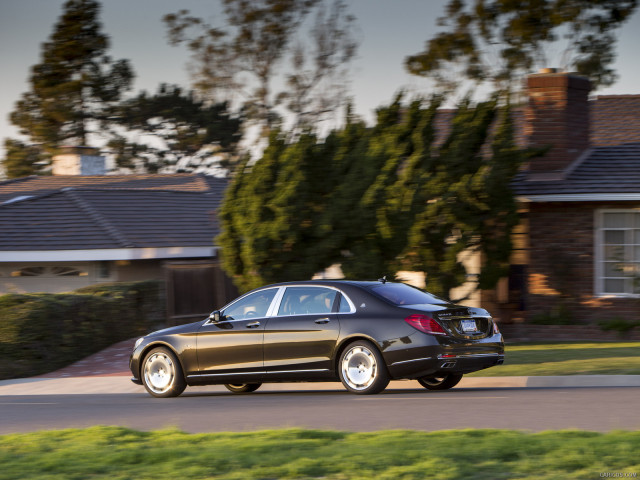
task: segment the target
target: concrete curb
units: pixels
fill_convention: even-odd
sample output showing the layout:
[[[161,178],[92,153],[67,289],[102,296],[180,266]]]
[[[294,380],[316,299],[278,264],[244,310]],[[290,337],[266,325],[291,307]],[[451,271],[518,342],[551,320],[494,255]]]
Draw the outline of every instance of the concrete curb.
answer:
[[[112,394],[146,394],[143,387],[133,384],[128,376],[103,376],[56,378],[31,378],[0,381],[0,396],[15,395],[52,395],[85,394],[101,395]],[[456,388],[555,388],[578,387],[640,387],[640,375],[577,375],[573,376],[523,376],[501,377],[465,377]],[[326,383],[282,383],[264,384],[259,391],[309,391],[344,390],[339,382],[328,382]],[[389,385],[388,390],[402,390],[420,388],[415,382],[405,381],[394,381]],[[206,393],[227,392],[223,385],[189,388],[185,392],[199,392]]]
[[[502,387],[513,388],[534,388],[567,387],[636,387],[640,386],[640,375],[569,375],[567,376],[522,376],[500,377],[471,377],[463,378],[458,387],[469,388],[498,388]]]

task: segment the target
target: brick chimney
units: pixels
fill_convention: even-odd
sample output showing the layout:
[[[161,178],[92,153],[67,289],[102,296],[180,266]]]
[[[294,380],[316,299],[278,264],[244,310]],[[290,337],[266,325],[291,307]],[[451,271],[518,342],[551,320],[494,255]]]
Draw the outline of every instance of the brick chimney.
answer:
[[[65,146],[60,148],[60,153],[52,158],[52,171],[53,175],[102,175],[106,174],[105,157],[100,155],[97,148],[78,146]]]
[[[549,146],[551,147],[545,156],[532,159],[529,164],[529,174],[560,174],[589,147],[589,132],[590,126],[588,97],[591,85],[587,78],[572,73],[558,73],[553,69],[542,69],[540,73],[529,75],[527,79],[528,103],[525,109],[525,132],[529,146],[538,147]]]

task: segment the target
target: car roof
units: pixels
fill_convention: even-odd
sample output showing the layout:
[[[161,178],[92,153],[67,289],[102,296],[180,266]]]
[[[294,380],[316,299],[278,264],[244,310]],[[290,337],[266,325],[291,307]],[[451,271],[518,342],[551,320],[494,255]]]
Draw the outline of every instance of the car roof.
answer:
[[[380,281],[364,281],[340,279],[319,279],[317,280],[291,281],[287,282],[283,282],[267,285],[261,288],[280,286],[303,285],[323,285],[330,286],[351,285],[363,287],[369,287],[375,285],[380,285],[384,283]],[[388,283],[395,283],[393,282],[385,282]]]

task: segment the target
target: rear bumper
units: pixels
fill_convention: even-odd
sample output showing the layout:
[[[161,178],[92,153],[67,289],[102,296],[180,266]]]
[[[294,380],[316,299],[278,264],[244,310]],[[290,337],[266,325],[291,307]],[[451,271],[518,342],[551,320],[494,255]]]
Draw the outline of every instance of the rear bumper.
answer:
[[[464,374],[503,364],[505,355],[496,353],[494,354],[476,354],[464,355],[453,357],[427,357],[410,361],[398,362],[389,366],[389,371],[393,379],[408,378],[419,378],[424,376],[454,373],[459,373]]]
[[[389,373],[393,379],[413,379],[425,376],[440,375],[451,373],[465,374],[502,364],[504,360],[504,346],[501,335],[497,334],[475,342],[468,342],[447,338],[441,338],[435,346],[432,339],[426,339],[427,345],[420,345],[421,337],[412,338],[412,344],[400,354],[386,357]]]

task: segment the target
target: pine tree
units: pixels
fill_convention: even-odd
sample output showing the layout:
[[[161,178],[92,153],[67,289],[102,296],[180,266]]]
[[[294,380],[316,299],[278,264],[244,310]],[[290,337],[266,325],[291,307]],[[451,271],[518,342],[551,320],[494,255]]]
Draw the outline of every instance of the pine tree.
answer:
[[[64,144],[88,145],[109,120],[109,110],[120,100],[123,93],[130,88],[133,73],[127,60],[114,61],[107,54],[109,39],[101,30],[101,25],[98,19],[100,6],[96,0],[68,0],[49,40],[43,44],[42,61],[32,67],[30,79],[30,90],[22,95],[10,117],[12,123],[18,127],[22,135],[26,136],[31,144],[39,149],[43,157],[50,157]]]
[[[615,59],[615,31],[636,11],[638,0],[539,0],[526,2],[498,0],[449,0],[438,23],[443,28],[426,43],[424,51],[408,57],[404,64],[410,73],[431,78],[447,88],[468,87],[469,80],[475,83],[491,82],[498,90],[516,89],[523,76],[545,67],[559,67],[566,71],[575,71],[589,78],[594,87],[608,86],[616,82],[616,73],[611,67]]]
[[[156,94],[150,95],[145,92],[123,102],[115,109],[111,120],[126,129],[127,135],[119,135],[109,142],[109,146],[115,154],[117,166],[128,168],[141,168],[154,173],[167,166],[172,166],[175,171],[184,172],[201,168],[210,159],[217,159],[216,165],[223,168],[227,166],[240,138],[242,119],[230,115],[227,102],[211,104],[197,97],[193,91],[184,92],[179,86],[161,84]],[[141,143],[132,140],[132,132],[143,138],[155,137],[156,142]]]

